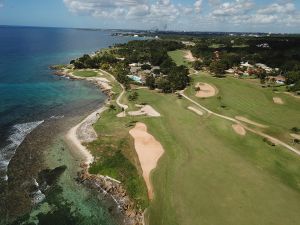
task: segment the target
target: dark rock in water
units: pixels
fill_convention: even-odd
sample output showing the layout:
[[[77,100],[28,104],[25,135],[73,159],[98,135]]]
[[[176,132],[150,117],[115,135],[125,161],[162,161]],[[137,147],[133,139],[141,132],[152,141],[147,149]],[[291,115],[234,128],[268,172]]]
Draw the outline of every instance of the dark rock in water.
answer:
[[[57,183],[57,182],[59,178],[64,172],[67,168],[66,166],[61,166],[52,170],[50,169],[46,169],[41,171],[38,176],[38,183],[42,184],[46,183],[47,185],[51,186]]]

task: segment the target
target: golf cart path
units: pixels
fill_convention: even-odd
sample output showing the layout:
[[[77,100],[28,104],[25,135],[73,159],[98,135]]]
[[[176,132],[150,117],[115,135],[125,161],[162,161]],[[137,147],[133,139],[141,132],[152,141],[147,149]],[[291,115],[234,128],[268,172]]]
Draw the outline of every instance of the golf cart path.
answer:
[[[280,145],[286,148],[300,156],[300,151],[296,149],[282,141],[278,139],[259,131],[257,131],[253,129],[246,126],[236,119],[226,116],[216,113],[203,106],[197,102],[190,98],[184,94],[184,90],[183,90],[179,92],[184,98],[196,105],[207,112],[211,114],[229,121],[239,124],[245,128],[243,129],[245,129],[260,136],[268,139],[276,144]]]
[[[120,85],[122,89],[122,90],[121,94],[117,97],[116,102],[119,107],[124,109],[124,112],[127,108],[128,110],[128,105],[122,104],[120,101],[125,93],[125,88],[123,84],[122,86],[122,84],[118,82]],[[100,69],[101,72],[106,74],[110,76],[114,81],[116,81],[115,77],[111,74],[105,71]]]

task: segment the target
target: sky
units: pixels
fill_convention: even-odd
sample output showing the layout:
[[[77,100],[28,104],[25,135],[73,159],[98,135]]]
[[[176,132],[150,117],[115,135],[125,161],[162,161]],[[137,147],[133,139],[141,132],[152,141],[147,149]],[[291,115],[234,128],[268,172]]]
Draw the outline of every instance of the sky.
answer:
[[[25,0],[0,0],[0,25],[38,26],[53,27],[99,28],[108,29],[152,29],[169,30],[192,31],[214,31],[237,32],[261,32],[284,33],[300,33],[300,0]]]

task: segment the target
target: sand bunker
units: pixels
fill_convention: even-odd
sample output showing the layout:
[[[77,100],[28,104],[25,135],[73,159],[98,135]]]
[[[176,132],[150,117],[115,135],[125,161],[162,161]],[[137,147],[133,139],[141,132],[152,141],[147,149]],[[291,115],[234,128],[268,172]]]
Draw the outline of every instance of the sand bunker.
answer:
[[[153,190],[152,185],[150,179],[150,174],[152,170],[156,168],[157,164],[158,161],[163,154],[164,150],[160,143],[150,134],[147,132],[147,128],[145,124],[141,123],[137,123],[135,127],[129,131],[130,135],[134,138],[135,149],[137,153],[141,166],[143,173],[143,177],[146,183],[148,190],[148,195],[150,200],[153,199]]]
[[[279,97],[273,97],[273,100],[275,104],[280,104],[280,105],[284,104],[283,100]]]
[[[189,106],[188,109],[192,111],[201,116],[204,114],[201,110],[198,109],[191,106]]]
[[[118,118],[122,118],[126,117],[126,112],[124,111],[118,114],[117,115]]]
[[[263,128],[267,128],[268,126],[261,124],[258,123],[250,120],[244,117],[240,116],[239,116],[234,117],[238,120],[252,125]]]
[[[188,50],[186,51],[185,52],[184,58],[188,61],[191,62],[195,62],[196,60],[195,56],[194,58],[191,51],[189,50]]]
[[[141,107],[141,109],[137,111],[132,111],[128,112],[128,115],[133,116],[140,116],[144,115],[152,117],[159,117],[161,116],[160,113],[159,113],[149,105],[142,106],[138,105],[135,106],[140,107]]]
[[[289,134],[294,138],[300,140],[300,134]]]
[[[205,98],[212,97],[216,95],[217,94],[217,90],[213,86],[206,83],[197,83],[195,87],[196,88],[200,88],[200,90],[196,92],[196,97]]]
[[[242,125],[238,124],[233,124],[232,127],[234,131],[238,134],[242,136],[245,136],[246,135],[246,131]]]

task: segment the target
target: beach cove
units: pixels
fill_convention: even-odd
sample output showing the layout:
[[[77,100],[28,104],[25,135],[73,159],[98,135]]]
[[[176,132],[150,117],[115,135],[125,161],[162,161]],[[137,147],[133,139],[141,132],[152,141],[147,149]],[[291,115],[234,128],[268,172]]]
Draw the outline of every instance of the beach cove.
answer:
[[[1,195],[0,212],[2,216],[0,224],[6,224],[14,218],[19,217],[19,221],[58,220],[62,218],[71,221],[75,224],[85,218],[100,224],[118,224],[118,215],[111,216],[113,212],[114,203],[98,193],[93,194],[75,181],[80,164],[81,156],[73,154],[63,138],[67,131],[77,124],[97,108],[102,107],[106,98],[93,84],[87,81],[70,81],[69,79],[53,76],[53,72],[47,68],[51,65],[59,62],[66,63],[73,58],[86,52],[90,52],[115,44],[133,39],[129,37],[111,37],[109,32],[66,29],[27,28],[7,27],[1,28],[6,35],[2,36],[1,43],[5,44],[7,48],[2,47],[7,58],[0,70],[2,100],[1,101],[1,138],[0,159],[7,160],[6,164],[1,164]],[[23,52],[16,55],[21,63],[21,68],[14,66],[16,52],[11,53],[13,44],[22,51],[22,35],[30,35],[31,40],[27,39],[26,45],[32,45],[30,52]],[[41,39],[47,37],[55,37],[57,45],[51,45],[49,39]],[[45,180],[56,183],[54,185],[43,186]],[[9,155],[1,154],[8,148],[12,148]],[[19,42],[9,44],[7,38]],[[59,215],[62,206],[65,217]],[[82,38],[89,41],[82,43]],[[85,220],[79,224],[86,224]],[[19,39],[13,38],[16,34]],[[49,45],[43,45],[44,41]],[[60,39],[62,33],[64,38]],[[18,70],[22,68],[23,73]],[[46,196],[42,193],[47,192]]]

